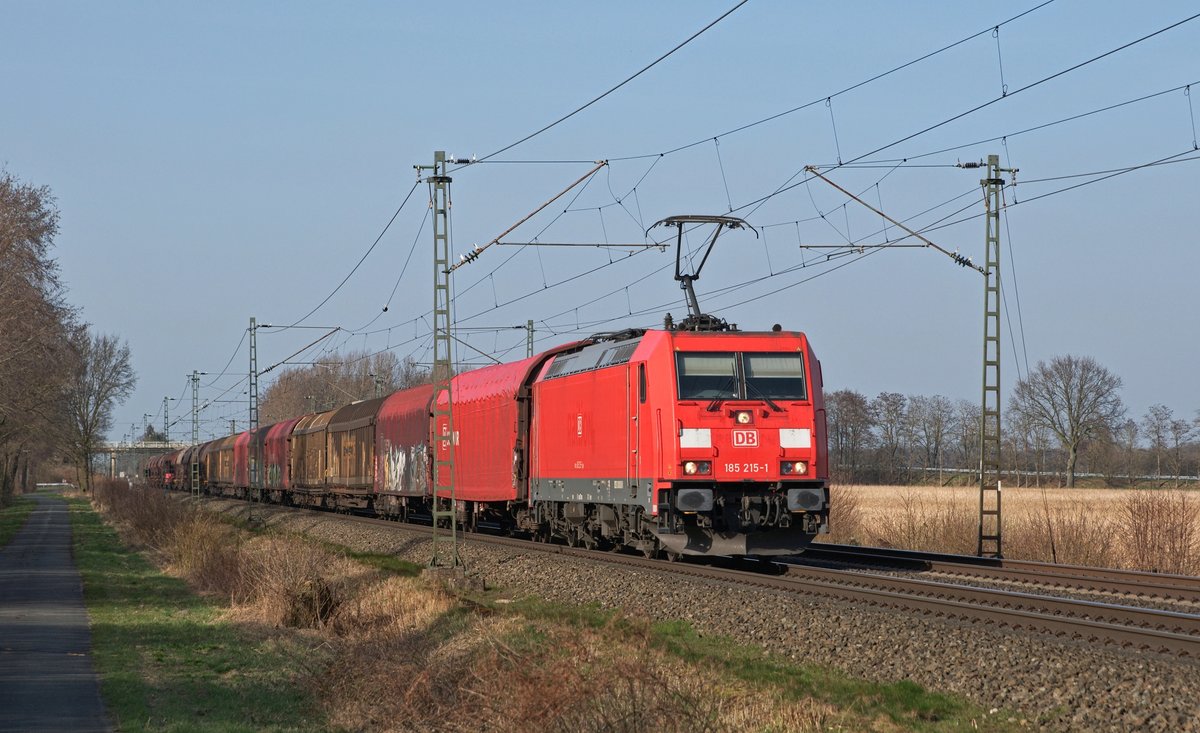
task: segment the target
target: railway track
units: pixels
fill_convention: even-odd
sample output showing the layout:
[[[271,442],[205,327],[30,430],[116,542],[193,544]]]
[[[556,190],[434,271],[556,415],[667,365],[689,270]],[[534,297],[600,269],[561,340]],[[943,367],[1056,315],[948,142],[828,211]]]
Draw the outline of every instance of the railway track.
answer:
[[[929,571],[966,579],[981,578],[1042,586],[1050,588],[1108,594],[1123,594],[1145,599],[1164,599],[1200,604],[1200,577],[1046,563],[1033,561],[1003,559],[881,548],[814,543],[804,552],[804,558],[891,569]]]
[[[464,541],[506,547],[525,552],[543,552],[701,580],[721,582],[808,597],[817,596],[835,600],[1021,630],[1096,643],[1200,659],[1200,615],[1060,597],[893,576],[855,570],[835,569],[772,562],[736,563],[731,567],[685,562],[672,563],[633,555],[577,548],[485,534],[463,534]],[[352,515],[341,515],[348,520],[431,534],[431,527]],[[908,558],[912,562],[935,563],[943,560]],[[1043,567],[1037,571],[1047,576],[1051,573]],[[1071,576],[1065,583],[1087,575]],[[1186,590],[1169,584],[1162,587]]]

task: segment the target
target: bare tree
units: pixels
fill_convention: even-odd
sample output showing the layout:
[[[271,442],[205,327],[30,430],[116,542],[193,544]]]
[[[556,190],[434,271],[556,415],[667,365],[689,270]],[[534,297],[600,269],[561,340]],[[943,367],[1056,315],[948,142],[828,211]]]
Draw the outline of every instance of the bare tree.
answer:
[[[1155,461],[1155,474],[1161,481],[1163,458],[1166,453],[1169,442],[1170,428],[1173,417],[1173,410],[1162,404],[1155,404],[1150,406],[1147,412],[1142,419],[1142,429],[1148,440],[1150,450]]]
[[[923,467],[927,469],[941,469],[943,465],[943,448],[953,420],[954,410],[953,403],[946,397],[939,395],[929,397],[922,395],[913,395],[908,398],[908,418],[910,439],[921,454]]]
[[[1176,487],[1180,485],[1184,467],[1184,449],[1195,433],[1195,428],[1194,424],[1182,419],[1175,419],[1170,422],[1169,428],[1170,446],[1170,458],[1169,463]]]
[[[72,342],[75,353],[75,368],[66,396],[66,406],[69,420],[65,428],[65,442],[83,475],[86,490],[91,490],[91,461],[104,436],[111,427],[113,408],[128,399],[137,381],[131,364],[129,347],[115,336],[102,334],[93,335],[85,326],[77,330]]]
[[[960,467],[971,468],[978,470],[980,445],[979,440],[979,434],[981,418],[981,412],[980,403],[960,399],[955,402],[954,411],[954,419],[952,428],[956,450],[958,454],[957,461]]]
[[[1041,362],[1024,378],[1016,383],[1008,409],[1035,425],[1044,427],[1055,435],[1067,454],[1066,469],[1066,485],[1073,488],[1080,447],[1085,440],[1106,434],[1126,414],[1119,393],[1123,381],[1092,358],[1067,355],[1053,358],[1049,363]]]
[[[902,464],[903,446],[905,434],[907,401],[903,394],[891,392],[881,392],[870,404],[871,411],[875,418],[878,437],[878,448],[882,477],[883,481],[894,482],[900,479]]]
[[[51,426],[61,423],[59,396],[64,385],[68,360],[64,356],[74,312],[65,302],[57,267],[50,254],[58,227],[58,212],[49,188],[26,185],[5,171],[0,171],[0,505],[6,502],[20,483],[25,483],[33,465],[52,456],[54,443]]]
[[[329,356],[311,364],[286,370],[264,391],[260,404],[260,414],[264,425],[312,412],[330,409],[356,401],[373,397],[377,393],[383,395],[428,382],[428,373],[411,356],[401,359],[391,352],[377,354],[351,353]]]
[[[1137,422],[1132,419],[1126,419],[1118,425],[1113,438],[1119,446],[1124,473],[1130,483],[1135,483],[1139,473],[1140,465],[1138,450],[1138,445],[1140,430]]]
[[[825,399],[828,424],[828,437],[830,444],[830,468],[836,479],[844,482],[858,480],[865,451],[870,447],[874,422],[865,396],[858,392],[850,390],[839,390],[826,394]]]

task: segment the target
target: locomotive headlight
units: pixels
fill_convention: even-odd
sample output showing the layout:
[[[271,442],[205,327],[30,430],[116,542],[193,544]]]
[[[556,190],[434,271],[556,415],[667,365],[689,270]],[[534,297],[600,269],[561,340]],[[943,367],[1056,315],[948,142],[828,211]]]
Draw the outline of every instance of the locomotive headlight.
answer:
[[[707,475],[711,474],[711,462],[705,461],[688,461],[683,464],[683,470],[685,475]]]
[[[783,475],[790,475],[797,474],[802,475],[807,473],[808,468],[806,462],[800,461],[795,462],[789,461],[785,461],[780,463],[780,473]]]
[[[735,413],[735,421],[739,424],[745,425],[746,424],[750,424],[752,420],[752,413],[749,411],[739,411]]]

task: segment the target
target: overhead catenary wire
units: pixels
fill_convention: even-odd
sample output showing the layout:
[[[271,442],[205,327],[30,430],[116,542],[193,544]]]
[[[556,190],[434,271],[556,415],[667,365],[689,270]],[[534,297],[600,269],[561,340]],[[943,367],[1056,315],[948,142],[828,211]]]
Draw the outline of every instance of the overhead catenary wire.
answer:
[[[479,159],[479,161],[486,161],[526,142],[549,130],[595,104],[631,82],[687,45],[730,15],[748,2],[748,0],[740,0],[731,8],[680,43],[635,73],[611,88],[565,115],[514,142],[507,145]]]
[[[306,314],[291,324],[287,328],[294,327],[302,323],[314,314],[334,297],[354,274],[380,242],[412,196],[421,181],[414,182],[413,186],[377,237],[351,270],[331,292]]]
[[[565,195],[581,183],[591,178],[594,174],[607,165],[607,161],[597,161],[593,168],[557,194],[520,219],[499,235],[481,247],[476,245],[469,254],[461,256],[459,261],[449,267],[446,272],[451,273],[461,266],[474,261],[479,255],[543,210],[555,201]]]
[[[1137,45],[1199,18],[1200,13],[1197,13],[1116,47],[1034,81],[1004,95],[996,97],[897,139],[831,167],[836,168],[864,160],[878,153],[919,137],[939,128],[1022,93]],[[772,198],[806,183],[810,179],[806,178],[796,183],[790,182],[803,172],[803,167],[769,194],[735,208],[735,212],[751,207],[753,211]]]
[[[612,156],[607,158],[612,162],[650,158],[659,158],[689,149],[707,143],[710,139],[726,137],[761,125],[831,100],[920,63],[993,31],[993,29],[1003,27],[1051,4],[1055,0],[1046,0],[1005,20],[955,41],[832,93],[821,96],[810,101],[791,108],[731,129],[716,135],[712,135],[662,152],[655,153],[621,156]]]

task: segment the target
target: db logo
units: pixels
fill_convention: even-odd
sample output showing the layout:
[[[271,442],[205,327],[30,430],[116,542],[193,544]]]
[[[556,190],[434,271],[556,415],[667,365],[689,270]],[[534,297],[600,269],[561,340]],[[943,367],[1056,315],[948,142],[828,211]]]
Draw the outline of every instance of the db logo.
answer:
[[[740,429],[734,429],[732,432],[732,445],[735,447],[759,447],[758,438],[756,430]]]

